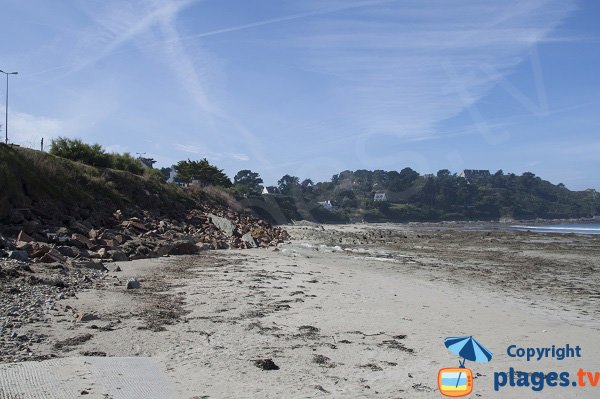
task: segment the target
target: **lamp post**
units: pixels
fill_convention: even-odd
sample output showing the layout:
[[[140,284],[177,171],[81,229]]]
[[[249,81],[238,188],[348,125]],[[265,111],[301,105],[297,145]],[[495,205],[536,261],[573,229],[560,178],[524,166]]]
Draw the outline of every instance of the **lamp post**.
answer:
[[[5,144],[9,145],[8,144],[8,98],[9,94],[8,89],[9,88],[8,83],[8,79],[9,75],[16,75],[19,73],[17,72],[5,72],[1,69],[0,72],[6,75],[6,98],[5,119]]]

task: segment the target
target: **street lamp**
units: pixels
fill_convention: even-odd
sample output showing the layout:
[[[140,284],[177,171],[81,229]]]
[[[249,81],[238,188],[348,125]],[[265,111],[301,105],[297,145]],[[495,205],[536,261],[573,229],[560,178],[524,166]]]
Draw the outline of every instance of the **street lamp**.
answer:
[[[8,92],[8,79],[9,75],[16,75],[19,73],[17,72],[10,72],[10,73],[0,70],[0,72],[6,75],[6,98],[5,119],[5,144],[9,145],[8,144]]]

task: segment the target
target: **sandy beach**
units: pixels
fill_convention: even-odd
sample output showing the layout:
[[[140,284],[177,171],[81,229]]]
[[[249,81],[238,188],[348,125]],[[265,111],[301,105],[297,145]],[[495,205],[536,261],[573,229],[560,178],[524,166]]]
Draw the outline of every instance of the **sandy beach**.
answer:
[[[439,398],[437,375],[440,368],[458,366],[459,357],[444,348],[444,337],[473,335],[495,354],[491,363],[466,363],[474,371],[474,389],[470,397],[496,398],[596,398],[600,387],[547,387],[538,393],[527,387],[507,387],[494,391],[494,373],[515,369],[530,372],[569,371],[574,378],[579,368],[600,372],[599,312],[600,288],[600,238],[501,231],[465,231],[446,226],[425,229],[402,225],[349,225],[345,226],[294,226],[288,229],[294,240],[275,249],[207,251],[200,255],[162,258],[119,263],[120,271],[107,273],[95,286],[79,291],[76,296],[58,300],[48,307],[46,320],[21,326],[17,334],[43,334],[43,339],[29,344],[30,353],[40,358],[52,354],[59,356],[48,360],[0,364],[1,397],[44,397],[43,389],[22,381],[28,367],[41,375],[53,369],[55,397],[155,397],[133,391],[129,381],[118,387],[107,370],[122,370],[131,377],[141,374],[132,384],[151,385],[160,380],[158,397],[197,398],[299,398],[326,397],[355,398]],[[581,358],[531,360],[508,357],[507,347],[558,347],[566,344],[581,346]],[[125,290],[125,283],[130,276],[140,280],[141,289]]]

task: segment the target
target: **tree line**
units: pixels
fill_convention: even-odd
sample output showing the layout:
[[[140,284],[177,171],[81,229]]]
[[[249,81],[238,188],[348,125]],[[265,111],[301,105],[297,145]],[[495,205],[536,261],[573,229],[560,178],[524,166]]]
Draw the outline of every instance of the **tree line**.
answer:
[[[196,179],[202,185],[210,185],[219,187],[267,218],[276,213],[283,215],[287,221],[291,219],[306,219],[320,222],[383,221],[403,222],[408,221],[475,220],[591,217],[600,213],[600,198],[594,190],[571,191],[562,184],[555,185],[529,172],[517,175],[500,171],[471,181],[445,169],[439,171],[434,175],[422,175],[408,167],[399,171],[369,170],[344,171],[334,175],[329,181],[315,182],[287,174],[279,179],[276,186],[266,186],[269,195],[262,195],[263,181],[259,174],[248,169],[240,170],[231,181],[224,171],[205,159],[197,160],[183,160],[174,165],[175,178],[178,183],[189,183]],[[171,175],[171,168],[153,169],[144,168],[140,161],[127,154],[108,154],[99,144],[89,145],[78,140],[59,138],[52,142],[49,153],[97,167],[108,167],[138,174],[148,174],[165,180]],[[385,193],[385,201],[375,201],[374,193]],[[320,203],[327,201],[334,207],[325,208]]]

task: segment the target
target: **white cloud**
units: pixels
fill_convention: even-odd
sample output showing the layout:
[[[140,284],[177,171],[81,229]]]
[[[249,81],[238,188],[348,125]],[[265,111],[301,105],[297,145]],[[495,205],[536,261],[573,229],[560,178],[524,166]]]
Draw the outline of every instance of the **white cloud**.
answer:
[[[198,0],[183,0],[179,1],[136,1],[128,4],[120,1],[116,3],[106,3],[105,7],[99,9],[95,7],[86,10],[96,25],[87,32],[80,35],[77,48],[85,54],[82,58],[73,64],[63,77],[89,67],[116,51],[120,47],[142,36],[158,25],[160,21],[171,16],[174,16]]]
[[[397,2],[321,17],[311,25],[311,33],[298,40],[299,48],[305,52],[306,66],[309,70],[327,75],[331,80],[342,111],[352,110],[351,122],[358,132],[385,133],[403,137],[428,135],[434,133],[436,124],[472,107],[494,87],[500,84],[509,90],[504,78],[529,55],[532,48],[550,34],[574,8],[573,2],[555,0],[488,2],[466,0],[457,2],[440,2],[426,5],[419,1]],[[544,104],[536,108],[517,92],[507,90],[514,100],[532,111],[543,108]],[[533,79],[540,80],[542,71],[538,68]],[[474,114],[474,124],[482,124]]]
[[[69,134],[63,121],[43,116],[38,116],[22,112],[13,111],[9,109],[9,116],[8,127],[9,141],[13,143],[28,147],[39,148],[41,139],[44,138],[45,143],[49,144],[52,138],[61,135]],[[3,127],[2,131],[4,132],[4,119],[2,122]]]
[[[228,156],[236,160],[243,161],[249,161],[250,159],[250,157],[249,156],[245,154],[235,153],[229,153]]]

